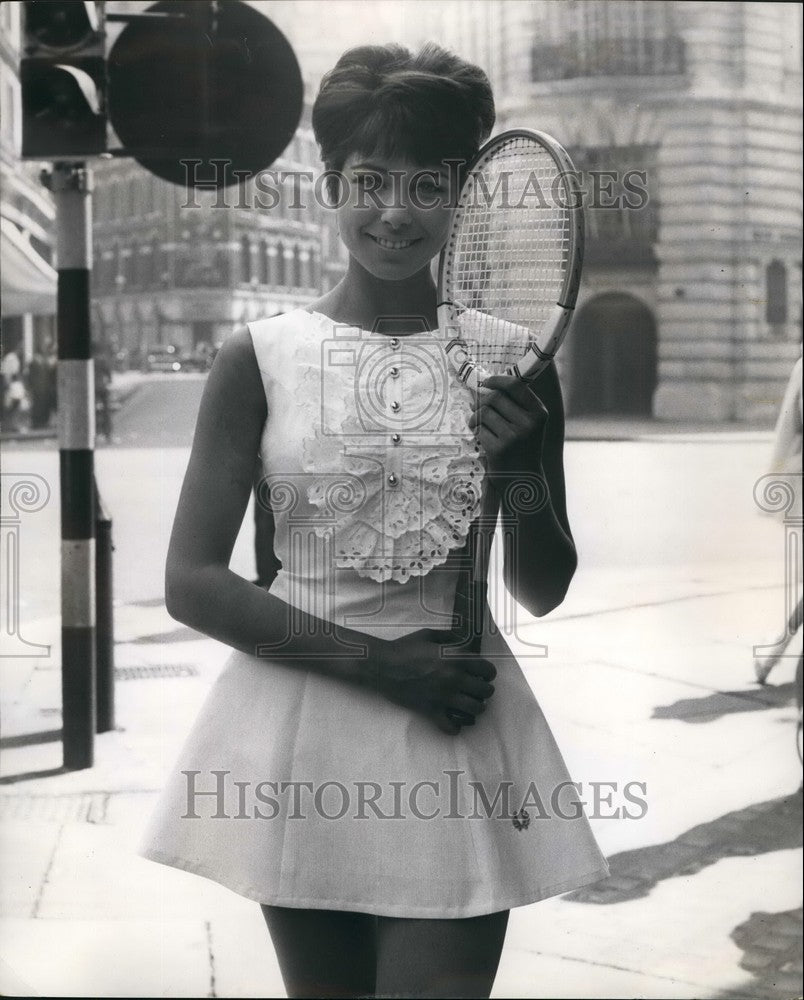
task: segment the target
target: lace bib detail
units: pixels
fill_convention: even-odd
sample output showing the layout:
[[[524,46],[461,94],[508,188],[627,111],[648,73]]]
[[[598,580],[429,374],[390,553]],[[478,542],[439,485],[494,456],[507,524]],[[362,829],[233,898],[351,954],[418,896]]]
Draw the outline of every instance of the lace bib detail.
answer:
[[[441,342],[431,334],[392,337],[351,328],[339,328],[327,320],[338,335],[321,341],[321,359],[299,360],[298,386],[303,428],[302,467],[311,480],[306,496],[315,511],[310,521],[318,538],[330,538],[334,564],[377,582],[404,582],[446,562],[450,551],[464,546],[471,522],[479,515],[484,470],[477,441],[466,424],[472,410],[472,392],[456,381]]]

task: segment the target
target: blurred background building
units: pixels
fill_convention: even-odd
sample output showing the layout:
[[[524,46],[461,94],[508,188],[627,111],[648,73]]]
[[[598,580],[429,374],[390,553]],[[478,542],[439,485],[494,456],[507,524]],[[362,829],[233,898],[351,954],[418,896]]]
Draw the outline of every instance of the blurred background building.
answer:
[[[560,361],[570,414],[641,414],[670,419],[766,421],[776,412],[783,387],[801,346],[802,134],[802,7],[796,3],[666,2],[659,0],[460,0],[435,6],[441,21],[433,33],[460,53],[486,67],[495,85],[500,127],[521,126],[547,130],[570,149],[589,195],[598,189],[587,216],[588,254],[574,327]],[[623,174],[644,170],[648,201],[623,190]]]
[[[276,184],[266,175],[258,182],[210,192],[175,186],[151,175],[131,159],[102,160],[95,166],[93,299],[95,331],[121,366],[140,367],[155,347],[169,345],[185,356],[218,346],[240,324],[290,310],[313,300],[338,280],[345,263],[329,212],[315,203],[311,182],[303,176],[319,168],[308,115],[287,149],[271,169],[276,175]],[[278,177],[282,172],[299,175],[281,184]]]
[[[552,133],[571,150],[587,191],[588,262],[573,330],[559,360],[570,415],[654,416],[662,419],[769,424],[775,413],[801,341],[801,272],[802,34],[799,4],[662,0],[379,0],[254,0],[253,5],[276,23],[294,46],[305,78],[306,106],[301,128],[273,170],[316,171],[319,166],[308,115],[321,75],[352,45],[396,40],[413,46],[433,38],[486,68],[496,89],[499,128],[524,125]],[[330,216],[303,188],[308,210],[294,209],[294,184],[286,184],[274,207],[258,208],[253,184],[188,199],[187,191],[153,177],[129,159],[95,160],[95,267],[93,278],[95,336],[124,365],[139,366],[152,346],[172,345],[182,352],[220,343],[237,324],[309,302],[336,283],[346,263]],[[0,4],[3,123],[1,132],[4,344],[20,343],[25,354],[52,332],[55,281],[51,265],[52,206],[34,167],[15,161],[19,144],[19,4]],[[109,0],[108,10],[142,10],[149,3]]]
[[[29,362],[35,351],[55,348],[56,275],[53,266],[53,229],[54,209],[49,193],[38,183],[39,166],[19,163],[21,136],[21,112],[19,74],[20,42],[20,3],[1,3],[0,8],[0,289],[1,294],[3,355],[13,351],[22,367]]]

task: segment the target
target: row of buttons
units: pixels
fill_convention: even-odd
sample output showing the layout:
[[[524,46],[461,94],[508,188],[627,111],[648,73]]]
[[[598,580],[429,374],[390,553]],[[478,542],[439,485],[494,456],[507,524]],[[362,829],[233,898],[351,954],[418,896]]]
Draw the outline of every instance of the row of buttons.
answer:
[[[398,483],[398,477],[392,473],[387,477],[387,481],[390,486],[396,486]],[[397,350],[400,345],[400,339],[395,337],[390,340],[390,345],[393,350]],[[396,433],[391,436],[392,443],[396,446],[401,442],[401,436]],[[401,409],[399,401],[392,401],[391,408],[393,412],[397,412]],[[399,378],[399,368],[393,367],[389,373],[392,378]]]

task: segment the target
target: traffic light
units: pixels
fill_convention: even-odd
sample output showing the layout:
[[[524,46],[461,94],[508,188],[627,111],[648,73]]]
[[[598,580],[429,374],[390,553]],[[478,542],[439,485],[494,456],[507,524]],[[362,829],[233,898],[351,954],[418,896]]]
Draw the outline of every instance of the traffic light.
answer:
[[[44,159],[93,156],[105,151],[107,140],[106,88],[106,66],[104,50],[104,15],[102,3],[78,0],[23,0],[23,50],[20,68],[23,119],[22,138],[22,155],[27,158]]]

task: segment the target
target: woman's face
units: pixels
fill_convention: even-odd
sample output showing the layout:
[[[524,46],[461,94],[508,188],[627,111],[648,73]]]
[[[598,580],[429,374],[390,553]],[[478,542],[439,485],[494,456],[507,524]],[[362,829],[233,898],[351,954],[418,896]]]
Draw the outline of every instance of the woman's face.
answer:
[[[399,159],[388,159],[374,155],[352,154],[343,166],[344,186],[339,199],[345,203],[337,210],[340,235],[352,258],[373,276],[386,280],[403,280],[419,272],[439,253],[446,239],[450,220],[450,177],[448,167],[438,164],[423,166]]]

